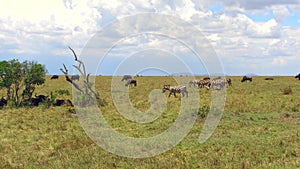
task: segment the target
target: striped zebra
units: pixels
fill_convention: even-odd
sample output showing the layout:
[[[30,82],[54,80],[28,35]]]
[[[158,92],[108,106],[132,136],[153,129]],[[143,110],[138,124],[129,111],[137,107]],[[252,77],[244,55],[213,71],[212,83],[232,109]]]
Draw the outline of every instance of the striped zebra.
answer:
[[[199,80],[197,83],[198,88],[202,88],[207,87],[205,88],[209,89],[211,85],[210,79],[205,79],[207,80]]]
[[[199,85],[198,84],[200,80],[190,80],[189,83],[190,88],[191,86],[195,87]]]
[[[170,97],[173,93],[175,98],[176,97],[176,93],[181,93],[183,98],[186,94],[186,97],[188,97],[188,91],[186,90],[186,86],[181,85],[177,86],[164,85],[163,90],[162,88],[162,93],[165,93],[168,89],[170,92],[168,97]]]
[[[127,80],[125,81],[132,79],[133,79],[131,75],[124,75],[122,79],[120,80],[122,81]]]
[[[231,86],[232,84],[232,82],[230,78],[226,79],[213,79],[211,82],[211,87],[215,89],[222,89],[227,85]]]

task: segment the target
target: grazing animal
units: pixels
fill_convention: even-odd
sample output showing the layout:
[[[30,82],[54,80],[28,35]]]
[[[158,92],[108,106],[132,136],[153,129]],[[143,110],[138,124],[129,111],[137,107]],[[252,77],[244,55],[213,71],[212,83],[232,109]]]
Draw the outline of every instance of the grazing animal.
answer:
[[[28,100],[31,106],[39,106],[40,103],[45,101],[48,97],[49,96],[41,95],[36,95],[35,93],[35,98],[31,98]]]
[[[54,75],[50,78],[52,79],[50,80],[57,79],[60,77],[58,75]]]
[[[35,93],[35,97],[41,100],[41,101],[45,101],[48,97],[49,96],[42,95],[38,95],[38,97]]]
[[[243,76],[242,80],[240,81],[243,82],[248,81],[252,82],[252,77],[248,76]]]
[[[192,86],[196,87],[194,86],[198,86],[199,80],[190,80],[189,83],[190,88]]]
[[[209,89],[211,85],[211,83],[210,79],[205,79],[207,80],[202,79],[204,80],[199,80],[197,84],[198,88],[202,88],[207,87],[205,88]]]
[[[0,108],[6,105],[7,105],[7,101],[3,96],[0,100]]]
[[[228,86],[232,86],[232,81],[229,77],[227,80],[226,78],[226,84],[227,82]]]
[[[72,75],[71,78],[72,81],[79,80],[80,78],[80,76],[78,75]]]
[[[31,106],[39,106],[40,102],[41,102],[43,101],[39,98],[30,98],[29,101]]]
[[[216,78],[210,81],[210,86],[208,87],[211,87],[215,89],[223,89],[226,85],[231,86],[232,86],[232,80],[230,78],[224,79],[220,78]]]
[[[124,75],[122,79],[120,80],[122,81],[127,80],[131,80],[132,78],[132,76],[130,75]]]
[[[55,106],[64,106],[62,105],[74,107],[73,102],[72,104],[71,100],[67,99],[67,100],[60,99],[56,99],[54,103],[52,104]]]
[[[299,79],[297,80],[300,80],[300,72],[299,74],[294,77]]]
[[[60,99],[56,99],[54,103],[52,104],[55,106],[63,106],[61,105],[65,104],[65,100]]]
[[[211,87],[214,89],[223,89],[226,85],[227,84],[231,83],[227,81],[229,80],[227,79],[214,79],[209,83],[211,83]]]
[[[128,79],[125,85],[126,87],[132,84],[135,86],[137,86],[137,81],[133,79],[129,79],[129,81]]]
[[[181,93],[183,98],[186,94],[186,97],[188,97],[188,91],[186,90],[186,86],[181,85],[177,86],[164,85],[163,89],[162,90],[163,93],[165,93],[168,89],[170,92],[168,97],[170,97],[173,93],[175,98],[176,97],[176,93]]]
[[[210,80],[210,77],[204,77],[203,80]]]
[[[265,80],[275,80],[273,78],[267,77],[269,78],[265,78]]]

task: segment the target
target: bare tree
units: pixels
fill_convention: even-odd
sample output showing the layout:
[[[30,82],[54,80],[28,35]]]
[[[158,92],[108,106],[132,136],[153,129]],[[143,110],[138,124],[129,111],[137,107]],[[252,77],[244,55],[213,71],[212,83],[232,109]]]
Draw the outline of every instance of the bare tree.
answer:
[[[67,81],[73,85],[80,93],[88,96],[91,98],[96,97],[94,98],[99,99],[100,97],[98,93],[92,89],[92,85],[89,81],[90,74],[87,74],[86,72],[85,65],[83,61],[79,60],[74,50],[70,47],[69,48],[72,52],[75,58],[75,61],[78,62],[78,65],[73,65],[73,67],[77,69],[81,75],[83,80],[83,84],[81,86],[80,84],[77,80],[77,82],[71,78],[69,76],[67,67],[63,63],[63,68],[60,69],[64,74]]]

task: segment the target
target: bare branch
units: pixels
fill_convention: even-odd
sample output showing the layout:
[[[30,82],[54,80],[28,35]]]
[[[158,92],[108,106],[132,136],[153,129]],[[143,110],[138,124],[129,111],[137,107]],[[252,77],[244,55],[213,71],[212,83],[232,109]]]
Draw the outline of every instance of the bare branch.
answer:
[[[75,62],[76,61],[78,60],[77,57],[77,56],[74,50],[69,46],[68,48],[71,50],[75,58]]]
[[[72,66],[77,69],[83,77],[84,81],[84,85],[85,86],[81,87],[74,81],[70,78],[68,74],[68,70],[66,66],[63,64],[64,69],[61,68],[60,70],[64,73],[67,81],[71,83],[74,87],[82,93],[89,95],[89,97],[91,97],[92,99],[91,93],[98,99],[100,98],[99,94],[95,91],[92,89],[92,85],[89,83],[89,79],[90,75],[89,73],[87,76],[85,66],[83,61],[79,60],[74,50],[70,47],[68,47],[72,52],[75,58],[75,61],[79,63],[79,65],[78,66],[74,65]]]
[[[86,79],[87,81],[88,84],[89,82],[89,80],[90,74],[88,74]]]
[[[75,67],[80,73],[84,78],[85,79],[87,78],[85,77],[83,72],[82,71],[79,66],[73,65],[73,67]]]

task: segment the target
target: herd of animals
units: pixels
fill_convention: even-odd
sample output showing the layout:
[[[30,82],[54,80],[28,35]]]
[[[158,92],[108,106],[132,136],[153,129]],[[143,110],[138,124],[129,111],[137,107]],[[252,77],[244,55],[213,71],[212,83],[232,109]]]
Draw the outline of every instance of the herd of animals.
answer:
[[[203,88],[220,90],[224,88],[226,85],[231,86],[232,84],[232,80],[229,78],[225,79],[220,77],[215,77],[217,78],[212,79],[209,77],[204,77],[203,79],[199,80],[193,80],[189,81],[189,85],[191,88],[191,86],[199,88]],[[176,97],[176,93],[180,93],[182,96],[183,97],[188,97],[188,94],[187,87],[184,85],[173,86],[169,85],[164,85],[162,89],[163,94],[164,93],[168,90],[169,92],[169,98],[173,93],[174,97]],[[121,81],[126,81],[125,86],[128,86],[132,84],[135,86],[137,86],[137,81],[132,78],[132,76],[128,75],[124,75]],[[250,76],[243,76],[241,80],[242,83],[247,81],[252,82],[252,77]],[[267,80],[275,80],[271,77],[268,77],[264,79]],[[300,80],[300,72],[299,74],[294,77],[297,78]]]
[[[220,77],[217,77],[213,79],[211,79],[208,77],[204,77],[203,79],[199,80],[192,80],[188,83],[190,87],[204,88],[211,89],[215,89],[219,90],[224,88],[226,85],[231,86],[232,82],[230,78],[225,79]],[[183,97],[188,97],[188,93],[187,88],[185,85],[172,86],[167,84],[163,86],[162,91],[164,94],[168,89],[169,93],[169,98],[173,93],[174,97],[176,97],[176,93],[180,93]],[[49,96],[41,95],[34,95],[36,96],[27,100],[30,104],[32,106],[37,106],[41,103],[49,99]],[[124,75],[121,81],[125,81],[125,86],[127,87],[131,85],[137,86],[137,80],[133,79],[134,78],[130,75]],[[64,100],[60,99],[56,99],[53,104],[53,106],[60,106],[64,105],[69,106],[74,106],[71,101],[70,99]],[[252,82],[252,77],[250,76],[243,76],[241,80],[241,82],[248,82],[246,81]],[[1,108],[6,105],[7,105],[7,101],[3,96],[0,100],[0,108]],[[76,81],[74,80],[79,80],[80,76],[78,75],[73,75],[72,77],[71,75],[71,80]],[[59,79],[59,75],[54,75],[49,79],[54,80]],[[294,77],[298,79],[299,81],[300,79],[300,73]],[[269,77],[268,77],[264,79],[267,80],[274,80],[273,78]]]

